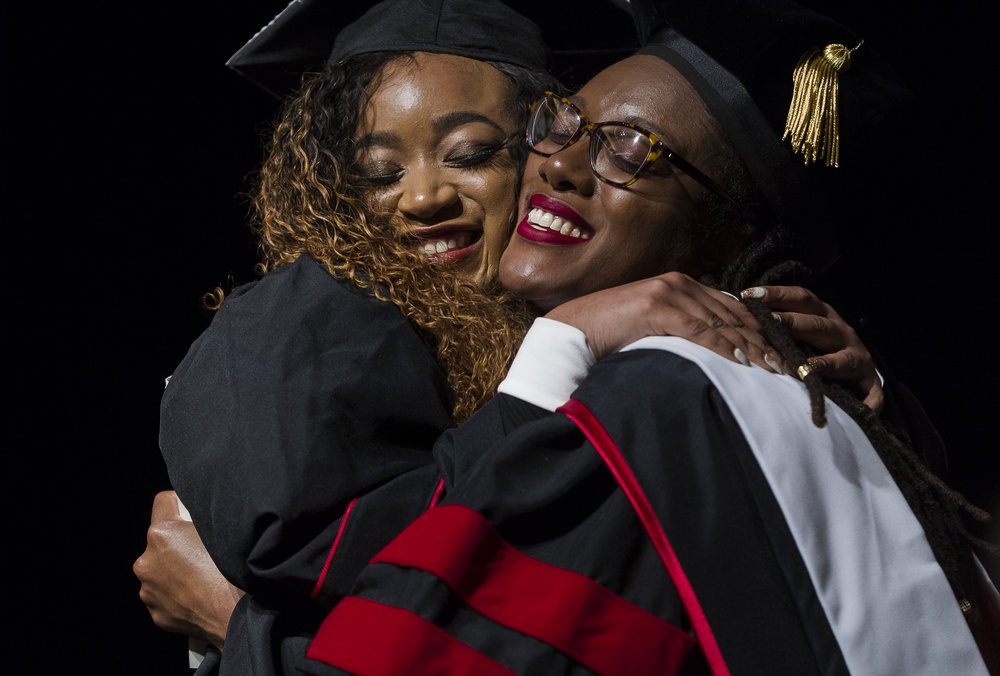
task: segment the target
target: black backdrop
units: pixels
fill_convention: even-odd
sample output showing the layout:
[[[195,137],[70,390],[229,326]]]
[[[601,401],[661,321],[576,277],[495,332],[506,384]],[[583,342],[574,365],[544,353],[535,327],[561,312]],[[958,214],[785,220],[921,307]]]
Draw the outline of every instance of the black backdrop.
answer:
[[[185,674],[184,640],[156,631],[139,601],[131,563],[142,550],[151,498],[168,484],[156,446],[158,402],[164,379],[211,317],[199,305],[199,294],[219,283],[251,280],[254,254],[246,224],[245,178],[260,159],[260,139],[278,104],[222,65],[228,56],[284,6],[284,1],[136,4],[112,2],[37,5],[31,9],[3,5],[3,231],[6,241],[6,351],[11,395],[5,404],[4,511],[12,527],[4,541],[8,620],[4,639],[16,673]],[[915,3],[909,10],[880,9],[869,2],[842,1],[832,10],[895,61],[919,95],[922,130],[907,179],[913,187],[895,218],[870,231],[844,299],[864,293],[856,308],[871,342],[922,401],[951,450],[951,478],[962,490],[997,513],[998,479],[990,462],[997,454],[991,289],[997,248],[994,90],[997,85],[986,18],[970,0],[939,7]],[[576,27],[550,34],[569,46],[587,31]]]

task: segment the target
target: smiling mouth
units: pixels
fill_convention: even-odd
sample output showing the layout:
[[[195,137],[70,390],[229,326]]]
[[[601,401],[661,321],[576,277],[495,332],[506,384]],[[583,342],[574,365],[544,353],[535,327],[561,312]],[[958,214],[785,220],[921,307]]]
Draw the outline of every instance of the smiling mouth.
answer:
[[[526,220],[531,227],[541,231],[550,231],[571,237],[586,240],[591,238],[591,234],[568,220],[562,217],[545,210],[538,207],[534,207],[527,213]]]
[[[451,262],[471,254],[475,251],[482,237],[482,230],[447,230],[427,234],[422,236],[416,235],[416,250],[422,255],[430,259]]]

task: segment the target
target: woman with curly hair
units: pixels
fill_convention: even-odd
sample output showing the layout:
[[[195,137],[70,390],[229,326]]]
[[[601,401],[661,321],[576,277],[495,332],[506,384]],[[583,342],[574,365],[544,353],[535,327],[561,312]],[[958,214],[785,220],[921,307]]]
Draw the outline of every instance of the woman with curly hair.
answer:
[[[216,316],[172,375],[162,400],[160,444],[170,479],[217,565],[235,584],[275,607],[327,608],[341,596],[369,556],[432,501],[437,481],[429,449],[443,431],[466,418],[493,393],[531,319],[524,305],[499,288],[495,270],[511,228],[523,144],[517,144],[530,95],[552,83],[543,71],[545,54],[536,25],[495,0],[461,3],[388,0],[339,33],[324,71],[306,76],[298,92],[284,106],[256,186],[255,227],[261,249],[260,280],[214,297]],[[446,23],[476,8],[478,18],[448,32]],[[392,118],[399,109],[421,124],[404,124]],[[285,13],[302,12],[310,3],[293,3]],[[397,191],[404,166],[406,189]],[[481,37],[500,33],[507,41]]]

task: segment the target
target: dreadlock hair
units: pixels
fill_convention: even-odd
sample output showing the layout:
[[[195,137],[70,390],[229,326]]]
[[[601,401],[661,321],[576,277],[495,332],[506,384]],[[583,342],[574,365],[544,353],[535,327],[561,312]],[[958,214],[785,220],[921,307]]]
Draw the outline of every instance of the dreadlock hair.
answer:
[[[866,435],[923,528],[935,557],[945,574],[987,663],[992,670],[1000,669],[1000,652],[985,611],[990,605],[982,584],[974,552],[991,557],[1000,557],[1000,547],[975,537],[965,526],[965,517],[981,522],[991,519],[988,513],[972,504],[933,473],[912,449],[905,434],[894,430],[858,398],[836,383],[814,370],[802,379],[810,394],[813,421],[819,428],[825,425],[825,398],[829,398],[855,421]],[[812,272],[794,257],[796,250],[796,235],[779,217],[766,209],[745,166],[731,147],[716,155],[715,173],[720,184],[741,203],[742,213],[736,214],[730,202],[713,195],[709,197],[708,218],[716,221],[709,229],[716,232],[725,227],[719,224],[719,219],[746,218],[756,227],[755,237],[717,279],[707,278],[702,281],[735,294],[750,286],[806,283]],[[755,299],[744,299],[744,303],[761,325],[763,334],[787,363],[795,366],[807,364],[814,352],[792,339],[764,303]]]
[[[454,394],[452,420],[461,423],[494,394],[532,318],[529,308],[499,286],[495,269],[483,269],[472,279],[460,277],[445,266],[435,266],[398,239],[388,218],[374,212],[366,196],[366,186],[351,174],[355,153],[353,139],[360,120],[388,64],[414,58],[411,52],[378,52],[358,55],[303,78],[302,87],[283,105],[265,161],[255,180],[253,229],[258,240],[259,260],[256,271],[262,275],[305,254],[324,264],[333,276],[367,291],[380,300],[395,304],[431,341]],[[510,100],[520,120],[525,120],[532,97],[552,86],[548,77],[510,64],[490,63],[511,82]],[[507,146],[519,175],[527,150],[515,142]],[[223,298],[217,289],[216,304]]]

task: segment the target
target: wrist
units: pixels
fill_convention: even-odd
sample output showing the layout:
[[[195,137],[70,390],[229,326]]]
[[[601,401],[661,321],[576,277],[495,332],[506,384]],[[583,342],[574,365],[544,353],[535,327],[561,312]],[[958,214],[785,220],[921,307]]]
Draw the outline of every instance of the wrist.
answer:
[[[225,594],[220,594],[220,604],[205,629],[206,633],[205,639],[222,652],[225,641],[228,631],[228,627],[236,607],[246,593],[227,582],[227,589]]]

